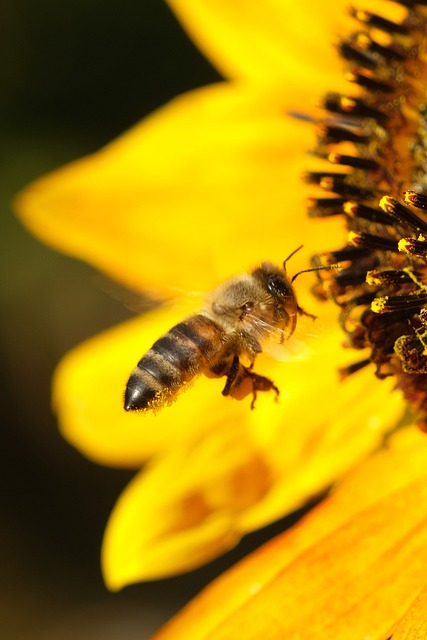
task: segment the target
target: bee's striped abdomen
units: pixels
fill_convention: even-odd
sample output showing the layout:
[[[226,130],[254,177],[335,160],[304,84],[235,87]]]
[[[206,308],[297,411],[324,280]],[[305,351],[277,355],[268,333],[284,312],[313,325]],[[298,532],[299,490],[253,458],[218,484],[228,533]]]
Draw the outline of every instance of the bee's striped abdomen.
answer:
[[[161,338],[155,342],[151,349],[144,355],[132,373],[127,384],[125,395],[125,410],[141,410],[159,407],[166,402],[170,402],[183,385],[191,380],[204,369],[208,367],[223,351],[222,332],[219,326],[207,317],[203,315],[193,315],[175,326]]]

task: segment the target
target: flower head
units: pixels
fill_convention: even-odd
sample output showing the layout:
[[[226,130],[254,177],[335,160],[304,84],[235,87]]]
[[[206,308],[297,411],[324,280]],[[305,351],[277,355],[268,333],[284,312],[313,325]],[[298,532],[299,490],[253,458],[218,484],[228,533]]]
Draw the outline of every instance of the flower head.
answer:
[[[419,214],[393,200],[404,182],[412,194],[416,185],[415,173],[400,169],[409,158],[413,164],[420,153],[416,143],[409,157],[406,143],[418,129],[402,93],[414,85],[413,99],[420,97],[419,88],[423,49],[420,30],[425,14],[413,3],[374,2],[384,13],[340,13],[342,2],[324,6],[304,0],[290,10],[279,3],[246,2],[235,16],[236,3],[173,1],[172,5],[220,68],[236,80],[195,92],[179,98],[103,150],[32,184],[16,201],[21,217],[44,241],[87,260],[130,287],[164,294],[177,289],[209,289],[224,279],[266,259],[278,264],[301,243],[319,266],[342,260],[344,270],[323,275],[315,288],[319,298],[337,301],[349,346],[367,350],[357,363],[351,350],[345,355],[334,309],[298,287],[298,302],[321,320],[311,358],[286,365],[257,356],[257,371],[270,377],[282,392],[279,406],[264,396],[253,413],[246,402],[221,398],[222,381],[200,378],[192,389],[158,414],[128,415],[121,409],[122,391],[133,366],[154,342],[184,317],[177,309],[161,308],[83,344],[64,358],[55,376],[54,402],[63,433],[88,456],[107,464],[138,466],[151,459],[118,500],[107,528],[103,550],[104,573],[109,587],[116,589],[132,581],[161,577],[197,566],[232,546],[243,534],[268,523],[300,505],[329,486],[382,442],[385,434],[399,422],[405,407],[399,392],[391,392],[397,381],[409,399],[412,390],[404,380],[423,380],[422,370],[405,371],[395,343],[407,355],[424,334],[422,259],[399,251],[399,237],[422,243]],[[364,528],[358,524],[361,511],[339,511],[348,494],[343,486],[335,513],[346,528],[338,537],[337,548],[365,537],[377,507],[368,504]],[[327,574],[329,539],[317,550],[312,537],[313,553],[291,578],[300,589],[308,582],[311,560],[319,568],[318,592],[325,574],[335,585],[336,573]],[[330,32],[352,33],[355,19],[362,25],[338,46],[341,57],[329,46]],[[258,621],[270,598],[272,619],[280,598],[281,585],[276,596],[259,596]],[[252,595],[256,594],[264,569],[270,580],[278,557],[271,555],[258,573]],[[312,535],[335,534],[322,528],[329,516],[328,507],[321,507]],[[380,300],[389,305],[392,296],[411,313],[409,317],[394,307],[379,315]],[[343,217],[351,226],[351,242],[362,246],[339,248],[344,234]],[[342,69],[344,57],[357,87],[350,93]],[[316,122],[319,139],[310,159],[304,152],[313,147],[312,128],[306,124]],[[365,558],[365,567],[373,560],[386,523]],[[386,211],[377,210],[376,199],[387,190]],[[313,61],[319,58],[329,73],[313,73]],[[310,194],[312,219],[304,215],[304,196]],[[392,499],[381,504],[380,515],[386,519]],[[346,556],[337,554],[347,568],[352,557],[346,546]],[[336,369],[350,374],[338,386]],[[304,267],[302,252],[295,259],[295,271]],[[374,369],[382,376],[391,373],[388,380],[374,380]],[[313,103],[321,94],[326,96],[321,109]],[[285,115],[291,112],[300,116],[298,121]],[[399,497],[399,510],[408,494]],[[291,606],[291,588],[285,601]],[[300,184],[304,169],[307,184]]]

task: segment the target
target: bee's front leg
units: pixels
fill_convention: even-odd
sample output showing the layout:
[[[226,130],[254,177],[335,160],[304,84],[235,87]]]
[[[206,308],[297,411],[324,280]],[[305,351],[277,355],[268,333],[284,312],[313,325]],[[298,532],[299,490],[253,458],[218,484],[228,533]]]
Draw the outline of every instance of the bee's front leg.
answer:
[[[298,314],[306,316],[314,320],[317,320],[317,316],[306,311],[301,307],[298,304],[297,308]]]

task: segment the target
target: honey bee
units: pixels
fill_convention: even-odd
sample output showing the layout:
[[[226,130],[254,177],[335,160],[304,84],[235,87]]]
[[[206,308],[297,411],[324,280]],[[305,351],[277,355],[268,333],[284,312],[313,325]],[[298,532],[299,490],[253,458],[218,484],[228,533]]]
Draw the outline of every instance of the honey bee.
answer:
[[[302,247],[298,247],[284,262],[280,268],[269,262],[265,262],[250,272],[241,274],[222,283],[208,295],[201,311],[190,316],[170,329],[167,333],[157,340],[132,371],[125,390],[124,407],[126,411],[156,410],[172,402],[180,391],[201,373],[211,377],[226,377],[222,395],[240,399],[252,394],[251,408],[254,408],[258,392],[274,392],[277,400],[279,390],[272,380],[257,373],[253,369],[256,357],[263,351],[263,347],[272,337],[282,344],[291,337],[296,327],[298,315],[305,315],[316,318],[299,307],[292,282],[302,271],[290,279],[286,271],[286,262]]]

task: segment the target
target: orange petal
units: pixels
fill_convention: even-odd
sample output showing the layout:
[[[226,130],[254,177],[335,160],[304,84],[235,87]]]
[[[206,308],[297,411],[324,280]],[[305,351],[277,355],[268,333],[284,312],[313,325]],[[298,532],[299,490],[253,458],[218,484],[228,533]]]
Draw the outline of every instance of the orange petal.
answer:
[[[427,636],[427,584],[420,594],[415,600],[403,617],[392,630],[392,640],[424,640]]]
[[[427,497],[427,442],[423,434],[412,428],[393,437],[389,447],[369,460],[347,479],[329,499],[325,501],[290,531],[278,537],[247,558],[208,587],[180,614],[155,636],[156,640],[194,638],[216,640],[233,637],[249,639],[262,637],[275,638],[292,637],[313,638],[381,638],[390,635],[389,631],[406,611],[425,584],[427,529],[426,513]]]
[[[99,152],[62,168],[30,185],[18,198],[16,204],[21,219],[41,239],[60,250],[83,258],[116,279],[137,290],[148,289],[170,294],[171,290],[203,290],[263,259],[280,261],[302,242],[307,246],[319,239],[318,235],[340,228],[338,221],[318,225],[308,221],[304,210],[301,174],[307,162],[302,152],[313,144],[313,128],[285,117],[286,104],[276,90],[264,91],[227,85],[217,85],[179,97]]]

